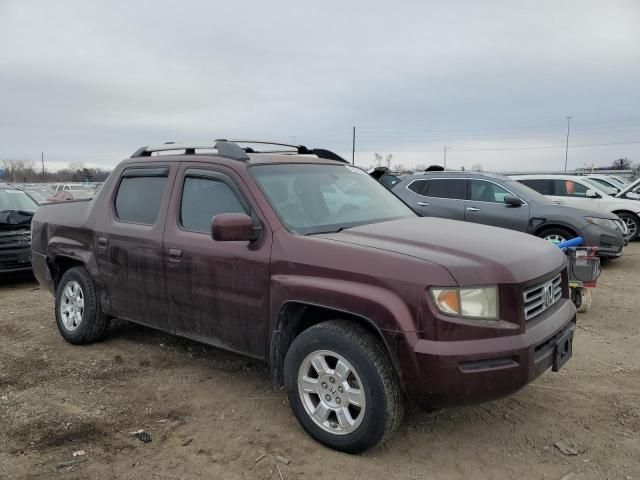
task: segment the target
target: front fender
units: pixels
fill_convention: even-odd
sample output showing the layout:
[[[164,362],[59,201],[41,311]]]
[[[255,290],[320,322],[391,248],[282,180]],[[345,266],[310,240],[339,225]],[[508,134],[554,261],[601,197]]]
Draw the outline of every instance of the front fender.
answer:
[[[417,375],[418,369],[412,347],[418,342],[418,336],[415,317],[406,303],[395,293],[380,287],[346,280],[308,276],[284,275],[276,275],[272,277],[271,287],[270,338],[268,343],[271,351],[267,353],[267,358],[271,357],[273,362],[274,344],[278,342],[278,336],[283,326],[279,324],[280,314],[285,305],[295,303],[330,309],[361,318],[378,331],[383,340],[404,387]]]

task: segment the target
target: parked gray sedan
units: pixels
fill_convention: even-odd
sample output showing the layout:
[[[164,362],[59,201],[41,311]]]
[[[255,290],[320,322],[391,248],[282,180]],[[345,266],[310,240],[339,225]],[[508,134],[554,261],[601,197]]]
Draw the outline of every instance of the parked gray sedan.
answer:
[[[556,204],[537,192],[509,178],[478,172],[456,172],[446,171],[413,174],[405,177],[393,187],[392,192],[402,199],[420,215],[446,218],[477,223],[526,232],[557,243],[578,236],[584,237],[586,245],[599,247],[601,257],[610,258],[619,257],[625,244],[626,226],[616,215],[606,212],[585,210]]]

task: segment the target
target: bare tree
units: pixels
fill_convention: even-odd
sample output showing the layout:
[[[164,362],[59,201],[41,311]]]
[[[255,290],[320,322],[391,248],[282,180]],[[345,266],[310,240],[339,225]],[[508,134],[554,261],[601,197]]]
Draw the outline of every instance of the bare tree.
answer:
[[[34,168],[34,164],[33,160],[25,159],[4,159],[0,162],[3,172],[3,177],[7,180],[14,183],[17,182],[27,182],[36,180],[38,176]]]
[[[473,166],[472,164],[471,170],[475,172],[482,172],[483,170],[483,168],[481,164],[474,164]]]
[[[615,170],[627,170],[632,168],[632,163],[629,159],[625,157],[626,158],[620,158],[614,161],[612,164],[611,168]]]
[[[83,170],[85,167],[84,162],[80,161],[72,161],[74,162],[69,162],[68,165],[69,170],[74,171],[74,172]]]
[[[385,158],[385,160],[387,168],[390,168],[392,159],[393,159],[393,155],[392,154],[388,154]]]
[[[403,164],[395,164],[393,168],[393,170],[398,172],[402,172],[406,169],[405,168]]]

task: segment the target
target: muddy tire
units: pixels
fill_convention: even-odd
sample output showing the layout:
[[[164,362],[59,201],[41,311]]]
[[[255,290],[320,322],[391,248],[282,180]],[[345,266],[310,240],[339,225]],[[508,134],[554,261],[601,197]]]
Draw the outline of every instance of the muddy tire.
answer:
[[[314,326],[304,331],[294,339],[286,355],[284,368],[285,384],[290,405],[298,421],[311,437],[330,448],[350,453],[364,452],[387,439],[399,426],[405,412],[405,400],[395,371],[385,348],[379,340],[365,328],[349,322],[329,321]]]
[[[56,292],[55,311],[57,325],[60,333],[64,339],[73,344],[86,344],[98,341],[102,338],[108,324],[108,317],[102,312],[94,284],[86,269],[82,267],[75,267],[66,271],[59,282]]]

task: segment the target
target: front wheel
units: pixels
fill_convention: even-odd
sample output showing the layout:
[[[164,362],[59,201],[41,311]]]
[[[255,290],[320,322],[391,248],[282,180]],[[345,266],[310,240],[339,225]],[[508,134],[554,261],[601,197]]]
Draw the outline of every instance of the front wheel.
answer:
[[[64,339],[73,344],[85,344],[95,342],[102,338],[108,323],[108,317],[102,312],[94,284],[88,272],[82,267],[75,267],[66,271],[59,282],[56,292],[55,312],[58,329]]]
[[[550,243],[558,244],[575,237],[571,232],[563,228],[556,227],[552,227],[544,230],[539,233],[538,236],[543,239],[552,242]]]
[[[640,220],[635,214],[622,212],[617,214],[620,219],[626,224],[629,234],[630,238],[628,239],[631,241],[637,239],[640,233]]]
[[[286,355],[284,372],[286,389],[292,410],[300,424],[314,439],[331,448],[351,453],[358,453],[368,450],[386,439],[400,425],[404,410],[404,398],[395,372],[384,347],[379,340],[367,330],[357,325],[346,322],[330,321],[313,326],[296,337]]]

